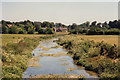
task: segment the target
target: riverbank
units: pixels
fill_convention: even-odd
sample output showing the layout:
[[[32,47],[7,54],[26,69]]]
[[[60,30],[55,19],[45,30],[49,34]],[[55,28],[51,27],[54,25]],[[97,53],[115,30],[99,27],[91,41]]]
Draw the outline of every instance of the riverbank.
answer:
[[[108,44],[103,41],[99,42],[95,42],[94,40],[85,39],[83,36],[82,38],[75,35],[69,35],[63,38],[60,38],[57,42],[58,44],[62,46],[66,49],[68,50],[68,54],[70,54],[73,58],[76,65],[77,63],[77,65],[85,67],[86,70],[93,71],[99,74],[97,75],[102,79],[113,79],[118,80],[120,77],[119,78],[120,70],[120,66],[119,68],[120,64],[119,63],[120,59],[120,55],[117,51],[118,49],[119,48],[115,45]]]
[[[22,78],[22,74],[26,69],[28,66],[28,59],[32,58],[32,53],[31,55],[32,50],[38,46],[39,42],[40,41],[41,41],[55,37],[60,36],[62,35],[30,35],[26,34],[22,35],[16,34],[2,34],[2,78],[5,79],[3,78],[8,78],[12,80],[14,77],[14,79],[16,78],[20,78],[18,79]]]
[[[88,73],[84,68],[81,68],[75,65],[71,56],[68,55],[66,50],[61,46],[60,46],[55,42],[54,41],[54,40],[58,40],[58,38],[54,38],[52,39],[41,41],[40,41],[39,45],[31,52],[34,53],[35,56],[29,61],[29,65],[23,74],[23,78],[42,78],[44,79],[49,77],[50,79],[57,78],[63,78],[61,79],[67,78],[65,79],[72,78],[78,78],[82,79],[83,77],[81,76],[84,76],[84,78],[97,78],[97,75],[93,74],[95,75],[88,74],[91,72]]]

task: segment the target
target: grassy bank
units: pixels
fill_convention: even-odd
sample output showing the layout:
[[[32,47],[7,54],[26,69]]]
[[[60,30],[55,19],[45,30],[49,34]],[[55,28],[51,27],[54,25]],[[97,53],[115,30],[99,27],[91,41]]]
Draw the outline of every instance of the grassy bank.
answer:
[[[107,43],[104,41],[99,42],[101,41],[95,41],[98,37],[101,37],[97,35],[95,40],[95,35],[94,37],[93,35],[94,39],[90,38],[86,38],[85,36],[85,39],[82,35],[82,37],[77,35],[69,35],[63,38],[61,38],[56,42],[59,44],[64,47],[64,48],[68,50],[68,54],[72,55],[72,56],[74,60],[74,61],[77,65],[84,66],[86,70],[93,71],[97,73],[98,73],[98,75],[101,79],[105,79],[107,80],[109,79],[107,78],[112,79],[118,80],[120,77],[120,62],[119,64],[120,58],[120,53],[118,53],[118,48],[117,44],[113,44],[112,42],[112,44]],[[104,40],[105,40],[106,37],[108,38],[108,36],[105,37]],[[118,42],[115,42],[113,43],[117,43]],[[114,35],[113,37],[115,37]]]
[[[59,36],[61,35],[32,35],[24,34],[26,35],[12,34],[3,34],[2,37],[2,78],[8,78],[12,80],[14,78],[20,79],[22,77],[22,73],[24,72],[27,67],[28,59],[29,59],[33,56],[32,55],[31,53],[34,48],[36,48],[39,43],[39,41],[46,40],[44,39],[48,39]]]

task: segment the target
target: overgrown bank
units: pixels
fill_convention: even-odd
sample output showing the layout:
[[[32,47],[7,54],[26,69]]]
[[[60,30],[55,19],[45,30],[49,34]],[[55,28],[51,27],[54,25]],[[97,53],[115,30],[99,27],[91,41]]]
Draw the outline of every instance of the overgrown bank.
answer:
[[[95,43],[96,42],[85,39],[81,38],[77,38],[74,34],[74,36],[70,35],[72,36],[67,36],[63,38],[61,38],[56,42],[61,45],[66,49],[68,50],[68,54],[71,54],[74,60],[74,61],[77,65],[84,66],[86,70],[94,71],[94,72],[98,73],[98,75],[101,79],[105,79],[108,80],[108,78],[110,79],[119,80],[120,76],[120,53],[118,51],[118,47],[115,45],[113,46],[109,44],[102,42],[104,41]]]
[[[28,59],[32,57],[32,54],[31,53],[34,48],[39,44],[39,41],[51,38],[56,37],[56,35],[50,35],[46,36],[42,36],[26,37],[22,37],[20,41],[13,43],[15,42],[11,43],[7,43],[6,41],[7,44],[2,46],[2,77],[3,79],[7,78],[5,79],[10,79],[12,80],[14,77],[14,79],[18,79],[22,78],[22,74],[25,70],[27,67],[27,65]],[[11,38],[15,38],[17,37],[13,37]],[[58,34],[57,36],[59,36]]]

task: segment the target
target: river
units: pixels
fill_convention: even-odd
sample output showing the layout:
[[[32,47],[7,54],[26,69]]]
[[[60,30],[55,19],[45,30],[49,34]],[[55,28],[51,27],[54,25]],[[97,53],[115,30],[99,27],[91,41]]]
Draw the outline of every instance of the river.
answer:
[[[32,51],[32,53],[34,56],[34,60],[36,59],[36,62],[35,61],[31,61],[30,59],[28,64],[34,64],[33,67],[32,65],[27,67],[26,71],[23,74],[23,78],[29,78],[31,74],[32,75],[41,75],[56,74],[69,74],[84,75],[86,79],[87,78],[97,78],[97,76],[95,75],[91,75],[88,73],[87,72],[84,68],[76,66],[73,61],[72,57],[71,57],[65,54],[68,52],[60,46],[55,42],[54,41],[54,40],[58,39],[56,38],[48,40],[40,41],[38,46]],[[36,64],[36,66],[34,66],[35,64]]]

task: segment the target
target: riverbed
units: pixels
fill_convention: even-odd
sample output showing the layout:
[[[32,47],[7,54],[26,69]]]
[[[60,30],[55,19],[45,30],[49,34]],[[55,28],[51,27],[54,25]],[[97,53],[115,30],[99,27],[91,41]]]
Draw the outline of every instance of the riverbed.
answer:
[[[23,74],[23,78],[30,78],[31,74],[33,76],[40,75],[59,74],[67,74],[82,75],[86,77],[84,78],[97,78],[97,75],[92,75],[88,73],[89,72],[84,69],[84,68],[76,66],[73,61],[72,56],[71,58],[68,54],[67,56],[67,51],[60,46],[55,42],[53,41],[59,39],[57,38],[53,38],[55,39],[43,40],[45,41],[40,41],[38,46],[32,51],[33,58],[29,60],[27,69],[26,70]]]

